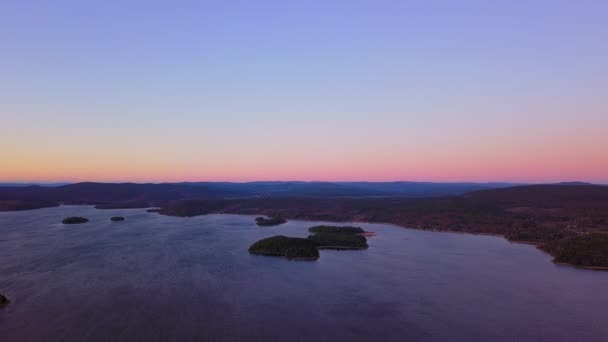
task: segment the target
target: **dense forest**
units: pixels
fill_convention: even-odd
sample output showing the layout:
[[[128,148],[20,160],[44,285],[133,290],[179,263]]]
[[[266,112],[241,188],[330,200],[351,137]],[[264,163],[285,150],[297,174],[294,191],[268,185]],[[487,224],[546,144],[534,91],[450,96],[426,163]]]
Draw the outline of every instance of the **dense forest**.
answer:
[[[283,256],[289,259],[308,259],[313,260],[319,258],[319,253],[315,244],[311,241],[309,239],[289,237],[280,235],[260,240],[249,247],[249,252],[253,254],[259,254],[273,256]]]
[[[38,200],[22,200],[18,199],[14,200],[10,199],[0,199],[0,211],[17,211],[30,210],[51,207],[55,207],[59,205],[58,203],[50,201]]]
[[[315,226],[308,229],[312,234],[307,239],[288,237],[280,235],[260,240],[249,247],[249,253],[273,256],[283,256],[289,259],[315,259],[319,257],[318,249],[333,249],[338,250],[363,249],[368,248],[366,236],[361,235],[366,232],[358,227]]]
[[[556,262],[561,262],[586,267],[608,267],[608,234],[602,234],[594,233],[592,234],[587,234],[551,241],[539,247],[554,256]]]
[[[308,238],[316,244],[321,249],[334,249],[338,250],[345,249],[363,249],[368,248],[367,240],[365,236],[361,235],[366,232],[361,227],[341,226],[315,226],[308,229],[312,234]]]

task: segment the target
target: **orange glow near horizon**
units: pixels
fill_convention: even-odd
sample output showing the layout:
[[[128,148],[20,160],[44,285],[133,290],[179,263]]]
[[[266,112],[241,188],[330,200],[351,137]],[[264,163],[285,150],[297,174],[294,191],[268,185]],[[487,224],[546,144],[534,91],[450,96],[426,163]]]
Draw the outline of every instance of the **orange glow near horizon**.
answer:
[[[310,154],[299,152],[292,154],[275,152],[268,157],[263,153],[248,154],[244,153],[236,157],[208,154],[189,158],[164,151],[166,157],[152,153],[139,153],[123,149],[109,150],[93,154],[73,149],[68,153],[55,154],[42,150],[19,151],[14,149],[9,155],[3,155],[3,164],[0,170],[0,181],[7,182],[76,182],[81,181],[126,182],[236,181],[261,181],[284,180],[321,181],[384,181],[489,182],[495,181],[545,183],[571,180],[607,183],[608,159],[602,149],[586,150],[582,153],[574,149],[569,150],[564,146],[556,146],[552,154],[530,148],[524,151],[496,150],[491,153],[484,149],[460,151],[442,151],[430,150],[417,154],[410,150],[399,153],[385,149],[381,154],[368,151],[357,154],[346,151],[327,151]]]
[[[341,130],[321,130],[312,133],[306,129],[259,136],[254,134],[260,127],[233,129],[233,135],[213,135],[213,129],[201,135],[196,127],[168,134],[134,126],[115,129],[110,137],[97,130],[91,133],[77,130],[62,135],[50,134],[41,128],[24,125],[22,131],[8,131],[0,137],[0,145],[9,147],[1,151],[0,182],[40,181],[71,182],[84,181],[123,182],[240,181],[300,180],[307,181],[408,181],[535,182],[581,181],[608,183],[608,140],[601,120],[583,130],[578,122],[529,123],[526,129],[471,131],[466,135],[450,126],[433,134],[419,134],[412,130],[387,129],[380,134],[370,134],[354,124]]]

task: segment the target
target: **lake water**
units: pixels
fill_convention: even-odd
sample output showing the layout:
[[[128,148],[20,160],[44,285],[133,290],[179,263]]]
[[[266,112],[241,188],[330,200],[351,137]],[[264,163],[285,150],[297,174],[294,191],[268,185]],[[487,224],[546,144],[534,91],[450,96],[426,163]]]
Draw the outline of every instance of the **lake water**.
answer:
[[[608,272],[582,270],[553,264],[551,257],[528,245],[510,243],[500,237],[417,231],[383,224],[357,224],[378,234],[369,240],[370,249],[362,251],[322,251],[318,261],[291,261],[281,258],[250,255],[246,248],[259,239],[279,234],[306,237],[307,228],[317,222],[293,221],[277,227],[256,227],[253,216],[212,215],[189,218],[167,217],[140,209],[118,210],[97,210],[88,206],[65,206],[24,212],[0,213],[0,291],[13,301],[0,311],[0,334],[2,341],[158,341],[169,340],[192,341],[208,340],[301,341],[608,341]],[[61,225],[61,220],[68,216],[84,216],[91,220],[81,225]],[[110,222],[110,216],[126,216],[125,222]]]

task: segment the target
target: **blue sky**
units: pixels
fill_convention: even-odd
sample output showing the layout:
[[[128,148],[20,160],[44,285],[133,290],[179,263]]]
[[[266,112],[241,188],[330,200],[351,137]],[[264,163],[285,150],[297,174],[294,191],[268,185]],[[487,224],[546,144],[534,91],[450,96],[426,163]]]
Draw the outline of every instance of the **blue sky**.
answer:
[[[0,35],[3,45],[0,60],[0,144],[8,147],[2,156],[9,166],[0,175],[5,180],[251,180],[255,179],[354,180],[466,180],[551,181],[576,179],[607,182],[608,107],[606,103],[608,72],[608,1],[96,1],[3,1],[0,5]]]

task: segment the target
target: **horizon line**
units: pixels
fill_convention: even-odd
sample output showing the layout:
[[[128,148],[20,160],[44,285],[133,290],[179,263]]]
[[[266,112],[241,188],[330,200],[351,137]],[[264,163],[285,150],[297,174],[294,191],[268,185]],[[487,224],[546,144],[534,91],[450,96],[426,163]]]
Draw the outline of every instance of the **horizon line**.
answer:
[[[334,181],[328,180],[264,180],[242,181],[219,181],[215,180],[211,181],[201,180],[196,181],[192,180],[176,181],[133,181],[129,180],[103,181],[90,180],[68,181],[8,181],[0,180],[0,185],[5,184],[35,185],[40,184],[51,184],[66,185],[82,183],[119,184],[168,184],[191,183],[231,183],[236,184],[259,183],[420,183],[443,184],[500,184],[523,185],[555,184],[566,183],[580,183],[598,185],[608,185],[608,181],[601,181],[597,182],[593,181],[566,180],[560,181],[526,181],[522,182],[512,181],[423,181],[401,180],[372,181],[368,180],[353,180],[355,181],[343,180]]]

